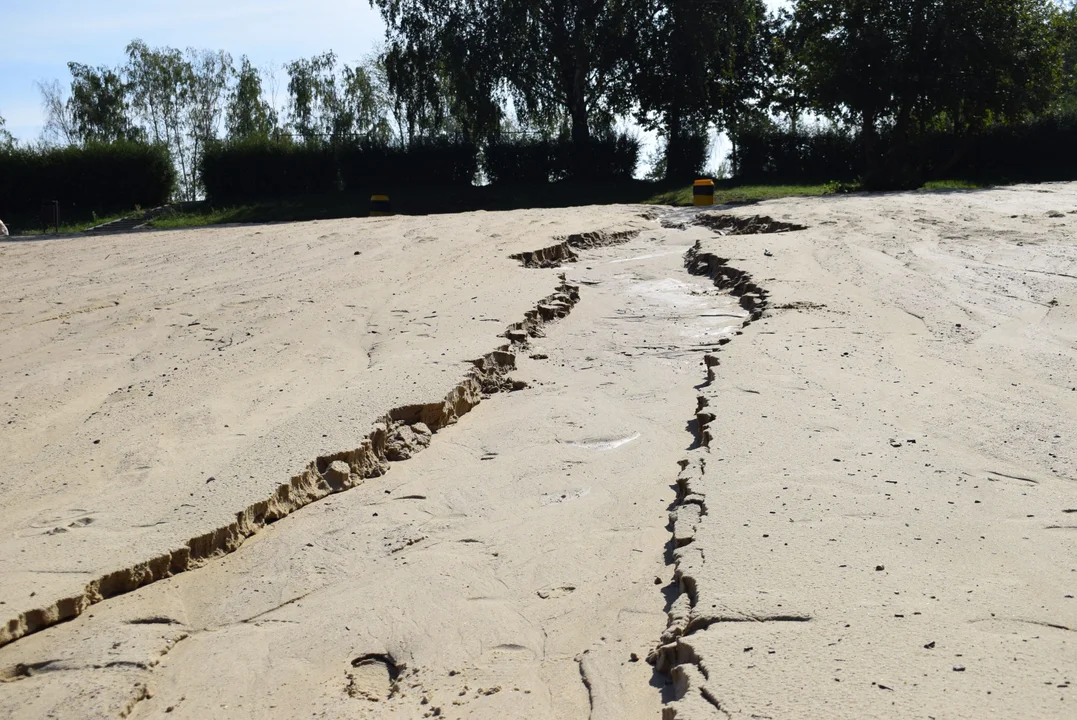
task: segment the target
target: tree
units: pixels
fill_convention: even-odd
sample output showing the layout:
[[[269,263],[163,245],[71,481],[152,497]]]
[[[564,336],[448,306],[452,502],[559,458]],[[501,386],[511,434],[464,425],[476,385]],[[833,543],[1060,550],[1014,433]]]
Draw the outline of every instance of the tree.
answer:
[[[1063,85],[1059,105],[1062,109],[1077,113],[1077,3],[1072,3],[1059,14],[1056,23],[1059,45],[1062,56],[1062,67],[1061,76],[1063,80]]]
[[[178,170],[181,194],[189,200],[195,199],[196,189],[195,167],[187,138],[186,123],[189,115],[185,112],[190,99],[193,70],[180,51],[173,48],[150,48],[140,40],[134,40],[126,49],[128,57],[127,73],[131,83],[132,107],[147,129],[148,136],[153,142],[166,145]]]
[[[584,157],[593,131],[609,129],[615,116],[626,113],[631,105],[630,80],[635,41],[643,22],[646,0],[371,0],[386,20],[389,45],[386,62],[391,89],[408,113],[409,125],[423,124],[438,128],[447,116],[457,120],[464,135],[477,139],[497,132],[502,118],[503,93],[507,91],[521,120],[541,126],[556,124],[567,128]]]
[[[369,140],[381,143],[388,142],[392,133],[387,111],[387,102],[377,82],[375,72],[361,66],[351,67],[344,64],[339,95],[333,99],[333,138],[343,138],[352,135],[360,135]]]
[[[639,104],[637,116],[644,127],[656,130],[666,138],[664,167],[667,180],[698,175],[706,158],[708,132],[711,125],[733,131],[760,96],[765,74],[765,8],[760,0],[724,0],[720,3],[701,0],[650,0],[647,10],[648,19],[639,38],[634,90]]]
[[[226,121],[227,135],[229,139],[236,140],[254,137],[269,137],[277,127],[277,115],[271,104],[264,99],[261,77],[245,55],[241,60],[240,68],[236,75],[236,82],[229,97]]]
[[[309,59],[300,59],[287,64],[290,124],[294,131],[307,142],[321,139],[327,135],[327,120],[329,113],[325,105],[325,99],[335,94],[335,74],[336,57],[333,52],[327,52]]]
[[[641,37],[634,78],[634,89],[638,102],[637,118],[644,128],[658,131],[666,140],[664,155],[659,161],[666,179],[681,178],[699,174],[705,161],[707,130],[721,104],[718,66],[722,29],[720,11],[734,4],[718,6],[719,13],[699,13],[703,6],[690,0],[652,0],[647,10],[651,22],[646,24]]]
[[[905,156],[911,134],[944,114],[955,134],[976,132],[992,121],[1014,120],[1045,108],[1057,90],[1060,58],[1051,26],[1058,8],[1049,0],[800,0],[795,12],[803,37],[802,61],[809,70],[805,83],[815,108],[858,127],[867,166],[869,184],[910,184],[916,177]],[[890,152],[882,151],[881,135],[888,135]]]
[[[472,140],[496,134],[503,115],[499,87],[501,80],[501,40],[497,32],[497,18],[490,13],[488,0],[480,0],[476,6],[460,0],[371,0],[380,10],[387,23],[387,45],[381,62],[387,87],[393,97],[395,113],[409,141],[419,136],[458,132]]]
[[[289,75],[290,117],[292,128],[306,141],[325,141],[336,144],[359,137],[378,142],[387,142],[391,135],[386,98],[377,81],[376,68],[371,67],[343,65],[341,72],[337,71],[335,54],[328,52],[311,58],[294,61],[286,66]]]
[[[58,80],[43,82],[38,82],[37,86],[42,97],[42,103],[45,119],[42,135],[43,143],[50,144],[74,145],[79,143],[79,136],[74,118],[69,104],[65,98],[62,87]]]
[[[74,126],[79,142],[112,142],[118,140],[134,140],[141,136],[140,130],[132,124],[128,111],[128,85],[118,72],[105,66],[95,68],[71,61],[68,65],[72,78],[70,97],[67,101],[68,113]]]
[[[14,148],[16,144],[14,137],[6,128],[6,120],[0,115],[0,151],[5,150],[10,150]]]
[[[185,122],[189,139],[191,176],[188,180],[189,186],[189,200],[201,192],[201,182],[198,171],[207,144],[216,139],[224,110],[224,102],[229,78],[233,71],[231,55],[223,51],[196,50],[189,47],[187,54],[189,88],[185,95]]]
[[[790,131],[795,136],[798,131],[800,118],[809,105],[805,87],[809,70],[804,61],[804,40],[802,26],[796,15],[783,8],[773,20],[770,47],[770,80],[765,91],[765,104],[773,110],[787,117]]]

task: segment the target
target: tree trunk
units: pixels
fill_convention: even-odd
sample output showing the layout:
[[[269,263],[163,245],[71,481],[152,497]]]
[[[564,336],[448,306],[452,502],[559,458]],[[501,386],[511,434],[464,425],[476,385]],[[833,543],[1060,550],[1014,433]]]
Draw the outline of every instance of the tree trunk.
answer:
[[[679,108],[673,107],[667,114],[667,138],[666,157],[665,180],[672,180],[682,179],[684,171],[683,164],[684,153],[683,149],[684,143],[682,121]]]
[[[864,154],[866,172],[864,178],[865,184],[870,187],[882,180],[879,176],[880,166],[877,148],[878,146],[874,111],[864,111],[862,119],[861,136],[860,140]]]
[[[571,130],[573,143],[580,149],[585,148],[590,140],[590,135],[588,123],[588,116],[583,84],[579,79],[583,74],[581,70],[577,68],[576,75],[577,79],[573,84],[573,90],[570,103]]]
[[[586,175],[591,169],[590,157],[591,153],[590,143],[591,137],[590,133],[586,93],[587,78],[589,71],[589,54],[584,35],[584,24],[582,15],[578,15],[576,20],[574,44],[574,58],[571,85],[568,89],[569,108],[573,149],[574,153],[572,174],[578,177]]]

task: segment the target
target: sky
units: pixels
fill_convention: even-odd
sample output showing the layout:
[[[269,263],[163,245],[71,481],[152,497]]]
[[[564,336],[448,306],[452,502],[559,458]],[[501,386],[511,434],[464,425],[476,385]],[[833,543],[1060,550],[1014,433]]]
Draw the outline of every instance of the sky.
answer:
[[[276,65],[329,50],[335,51],[341,60],[353,63],[370,53],[383,38],[384,28],[379,14],[364,0],[65,0],[44,3],[39,0],[0,0],[0,114],[7,122],[7,129],[21,141],[37,140],[44,122],[37,82],[58,79],[66,89],[70,79],[66,62],[114,66],[125,62],[124,49],[132,39],[141,39],[151,46],[228,50],[236,63],[245,53],[256,66]]]
[[[125,62],[124,49],[135,38],[152,46],[227,50],[236,62],[245,54],[257,68],[276,66],[281,95],[286,82],[280,64],[333,49],[342,62],[356,63],[380,45],[385,31],[379,13],[365,0],[56,0],[48,4],[35,0],[0,0],[0,114],[7,122],[7,129],[20,141],[38,140],[44,120],[37,83],[57,79],[66,90],[70,80],[66,62],[114,66]],[[765,0],[772,9],[787,4],[789,0]],[[644,138],[646,147],[653,144],[653,138]],[[715,158],[722,153],[715,147]]]

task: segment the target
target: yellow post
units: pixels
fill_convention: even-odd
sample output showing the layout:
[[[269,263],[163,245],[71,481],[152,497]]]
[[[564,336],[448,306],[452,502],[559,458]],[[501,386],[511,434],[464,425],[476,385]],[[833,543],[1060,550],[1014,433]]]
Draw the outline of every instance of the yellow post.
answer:
[[[385,195],[372,195],[371,202],[370,217],[382,217],[392,215],[389,196]]]
[[[708,179],[695,181],[693,188],[693,204],[696,206],[710,206],[714,204],[714,181]]]

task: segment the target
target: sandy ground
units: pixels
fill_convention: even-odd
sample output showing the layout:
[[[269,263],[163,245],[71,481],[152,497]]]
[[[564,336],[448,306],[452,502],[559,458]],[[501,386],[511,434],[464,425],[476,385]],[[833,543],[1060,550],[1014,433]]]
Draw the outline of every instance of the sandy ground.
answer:
[[[732,212],[803,225],[792,233],[732,235],[696,223],[696,212],[619,207],[326,222],[1,244],[0,249],[0,454],[0,715],[7,717],[592,717],[1072,717],[1070,676],[1077,665],[1077,455],[1070,436],[1077,424],[1077,185],[1048,185],[986,191],[776,201]]]

